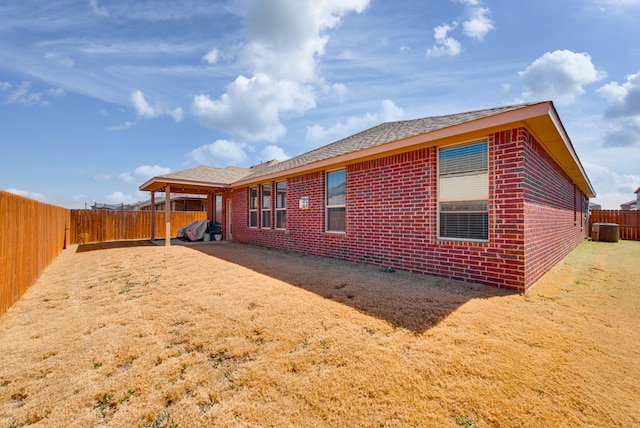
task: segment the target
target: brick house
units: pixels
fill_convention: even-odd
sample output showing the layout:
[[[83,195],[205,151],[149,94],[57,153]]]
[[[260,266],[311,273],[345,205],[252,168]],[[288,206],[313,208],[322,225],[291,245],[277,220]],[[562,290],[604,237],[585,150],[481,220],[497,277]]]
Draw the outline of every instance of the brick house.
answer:
[[[524,292],[587,236],[585,206],[595,193],[551,101],[501,107],[457,114],[381,124],[372,128],[282,162],[272,162],[246,170],[243,176],[209,183],[195,180],[175,183],[163,176],[155,177],[141,186],[141,190],[156,191],[192,191],[195,187],[209,196],[209,213],[224,225],[225,238],[233,241],[376,265],[381,267],[433,275]],[[212,173],[219,174],[225,170],[212,168]]]

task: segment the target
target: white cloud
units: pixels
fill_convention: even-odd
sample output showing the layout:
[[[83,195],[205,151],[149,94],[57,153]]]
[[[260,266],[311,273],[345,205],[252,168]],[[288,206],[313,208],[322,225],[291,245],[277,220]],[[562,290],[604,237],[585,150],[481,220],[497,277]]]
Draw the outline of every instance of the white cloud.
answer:
[[[215,48],[213,48],[203,57],[203,61],[209,64],[216,64],[219,58],[219,50]]]
[[[267,145],[259,154],[259,159],[265,161],[269,161],[274,159],[282,161],[287,159],[291,157],[285,153],[283,149],[277,146],[273,145]]]
[[[585,162],[583,165],[592,183],[598,183],[597,187],[608,190],[602,194],[596,187],[597,197],[591,201],[601,204],[604,209],[620,209],[620,204],[627,202],[635,198],[634,192],[640,185],[640,175],[636,174],[620,174],[607,168],[606,166],[598,165]]]
[[[39,92],[35,92],[31,90],[32,83],[24,80],[20,86],[11,92],[5,101],[6,104],[36,105],[47,106],[51,104],[50,100],[64,95],[64,90],[60,88],[52,88]],[[10,84],[6,86],[6,90],[10,90],[11,86]]]
[[[606,112],[606,116],[615,117],[640,116],[640,72],[626,76],[626,83],[620,84],[615,81],[606,84],[596,91],[608,101],[608,107]]]
[[[138,201],[139,199],[131,195],[126,195],[120,191],[115,191],[105,197],[105,204],[132,204]]]
[[[4,190],[8,191],[7,192],[15,194],[21,196],[42,201],[46,199],[43,194],[40,193],[27,191],[14,188],[9,188]]]
[[[383,122],[395,121],[403,119],[404,113],[403,109],[397,106],[390,100],[384,100],[376,113],[366,113],[361,116],[351,116],[344,122],[338,123],[326,128],[317,124],[307,127],[307,131],[306,140],[313,145],[317,146],[333,142]]]
[[[146,165],[142,165],[129,172],[123,173],[118,176],[119,180],[120,180],[128,184],[141,184],[146,181],[153,177],[160,175],[166,174],[171,172],[171,169],[166,167],[161,167],[157,165],[152,166]]]
[[[12,88],[12,84],[9,82],[0,82],[0,90],[2,91],[6,91]]]
[[[488,32],[494,29],[493,21],[488,16],[491,11],[487,8],[479,7],[474,9],[472,17],[468,20],[462,23],[464,34],[478,41],[483,41]]]
[[[491,12],[489,8],[481,7],[481,0],[454,0],[452,1],[466,5],[468,19],[462,21],[462,34],[477,41],[482,42],[487,34],[496,27],[490,17]],[[434,57],[448,56],[453,57],[460,55],[462,51],[462,46],[460,42],[457,38],[449,34],[458,28],[458,22],[454,21],[450,24],[443,24],[434,28],[434,34],[435,44],[426,50],[427,56]]]
[[[247,147],[246,143],[239,143],[232,141],[221,139],[209,144],[198,147],[187,154],[187,158],[198,164],[222,166],[231,165],[240,165],[248,158],[245,150]]]
[[[457,28],[457,23],[453,22],[451,25],[445,24],[438,26],[434,28],[434,36],[436,44],[427,49],[427,56],[435,57],[446,56],[458,56],[461,52],[461,46],[460,42],[453,38],[447,36],[449,32]]]
[[[154,118],[160,116],[161,112],[159,108],[155,108],[149,105],[146,100],[144,94],[139,90],[135,90],[131,95],[130,99],[138,115],[145,118]]]
[[[524,84],[530,90],[522,94],[525,99],[550,99],[560,104],[571,104],[576,97],[584,93],[584,86],[602,79],[607,76],[605,72],[596,69],[587,53],[576,53],[569,50],[557,50],[545,54],[537,59],[523,71],[518,73]]]
[[[193,111],[206,125],[226,131],[242,141],[252,141],[259,140],[274,141],[286,133],[286,128],[280,121],[280,115],[295,113],[302,113],[315,107],[315,94],[312,87],[289,80],[282,80],[276,81],[264,74],[257,74],[250,78],[240,76],[226,88],[227,92],[216,100],[212,100],[208,95],[199,95],[195,97],[192,106]]]
[[[183,118],[183,111],[179,107],[173,110],[171,110],[162,104],[158,102],[153,106],[148,103],[142,91],[140,90],[136,90],[130,95],[130,100],[135,109],[138,116],[145,118],[156,118],[163,115],[171,116],[175,122],[180,122]]]
[[[329,0],[321,2],[293,2],[286,0],[238,1],[237,5],[245,18],[245,33],[247,41],[240,55],[241,63],[250,69],[249,77],[241,75],[227,85],[226,92],[214,99],[209,94],[198,94],[193,98],[192,111],[204,124],[230,133],[234,140],[251,141],[259,140],[274,141],[286,133],[286,127],[281,123],[281,118],[303,113],[315,107],[317,86],[323,84],[322,78],[318,76],[317,61],[323,54],[329,38],[327,31],[338,26],[344,15],[350,12],[361,12],[369,5],[369,0]]]

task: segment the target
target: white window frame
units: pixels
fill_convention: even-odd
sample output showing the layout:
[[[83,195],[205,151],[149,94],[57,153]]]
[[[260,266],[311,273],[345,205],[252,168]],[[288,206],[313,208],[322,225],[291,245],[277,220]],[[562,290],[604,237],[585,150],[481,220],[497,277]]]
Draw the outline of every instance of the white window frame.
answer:
[[[328,233],[346,233],[346,187],[347,179],[346,168],[342,168],[340,169],[333,170],[325,172],[325,231]],[[345,189],[344,200],[342,204],[329,204],[329,175],[338,172],[344,172],[344,181]],[[340,208],[344,210],[344,230],[330,230],[330,216],[329,214],[330,210],[340,209]]]
[[[257,228],[258,222],[258,196],[259,198],[258,190],[258,186],[250,186],[249,189],[248,199],[249,215],[248,222],[250,228]],[[255,191],[255,196],[251,193]]]
[[[275,182],[275,220],[274,229],[286,229],[286,202],[287,190],[288,184],[286,180]],[[282,217],[280,216],[284,216],[284,227],[278,227],[280,223],[278,220]],[[283,194],[283,198],[279,198],[279,194]],[[278,186],[284,184],[283,188]]]
[[[272,197],[273,195],[272,190],[273,188],[272,183],[265,183],[260,186],[260,227],[264,229],[270,229],[272,221]],[[268,191],[268,198],[265,204],[265,187]],[[269,220],[265,223],[265,218]]]
[[[438,148],[438,170],[437,238],[441,240],[454,241],[489,242],[490,217],[489,212],[489,145],[486,139]],[[486,167],[474,166],[470,169],[465,170],[464,165],[460,165],[460,170],[452,173],[444,173],[441,166],[442,152],[450,150],[455,150],[484,144],[486,148]],[[442,226],[443,216],[451,215],[454,219],[457,214],[462,221],[466,217],[466,222],[476,222],[480,221],[482,225],[480,229],[476,231],[470,229],[463,233],[443,234]],[[445,206],[450,209],[443,210]]]

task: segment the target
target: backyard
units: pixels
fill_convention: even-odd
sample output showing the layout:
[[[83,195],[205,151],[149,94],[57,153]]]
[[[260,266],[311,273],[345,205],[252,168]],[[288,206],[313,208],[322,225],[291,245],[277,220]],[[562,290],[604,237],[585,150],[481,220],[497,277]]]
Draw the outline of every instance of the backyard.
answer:
[[[0,427],[40,426],[243,427],[283,426],[298,427],[387,427],[640,426],[640,289],[640,242],[584,242],[525,295],[485,287],[232,243],[161,247],[138,241],[75,245],[62,252],[18,303],[0,319]]]

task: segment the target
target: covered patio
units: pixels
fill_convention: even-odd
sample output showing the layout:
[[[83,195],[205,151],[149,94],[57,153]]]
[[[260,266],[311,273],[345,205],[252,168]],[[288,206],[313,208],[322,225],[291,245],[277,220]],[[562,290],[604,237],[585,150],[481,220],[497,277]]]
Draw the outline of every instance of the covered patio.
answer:
[[[189,194],[206,195],[207,199],[206,206],[208,221],[216,220],[223,224],[223,230],[226,223],[223,218],[219,219],[214,218],[216,209],[215,202],[215,195],[230,189],[231,184],[249,174],[252,169],[231,166],[224,168],[220,168],[204,166],[198,166],[193,168],[154,177],[149,180],[139,187],[139,191],[150,191],[151,223],[150,240],[155,243],[155,233],[156,229],[155,218],[156,205],[155,198],[157,192],[165,192],[164,205],[161,210],[165,212],[165,234],[164,245],[169,246],[173,243],[170,235],[171,227],[171,194]]]

